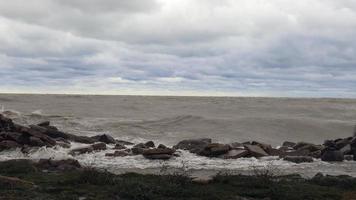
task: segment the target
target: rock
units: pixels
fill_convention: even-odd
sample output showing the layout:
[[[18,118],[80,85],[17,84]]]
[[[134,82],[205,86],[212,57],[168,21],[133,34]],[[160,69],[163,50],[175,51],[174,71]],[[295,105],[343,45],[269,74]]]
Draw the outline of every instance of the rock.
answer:
[[[87,146],[85,147],[81,147],[74,149],[69,152],[69,154],[74,156],[75,155],[83,154],[86,153],[90,153],[94,151],[94,150],[92,146]]]
[[[56,141],[50,137],[42,133],[41,132],[31,128],[23,127],[25,126],[20,126],[18,125],[17,129],[26,136],[31,137],[31,136],[34,137],[41,139],[45,144],[47,146],[52,146],[56,145]]]
[[[313,162],[313,158],[309,156],[288,156],[284,157],[284,160],[291,162],[298,163]]]
[[[167,154],[154,154],[152,155],[146,155],[144,156],[145,158],[155,160],[155,159],[162,160],[166,160],[170,159],[173,155]]]
[[[203,150],[207,145],[211,143],[211,139],[207,138],[203,138],[199,139],[192,139],[180,141],[178,144],[173,147],[173,148],[177,149],[181,149],[190,151],[192,153],[197,153]]]
[[[50,121],[45,121],[38,123],[37,126],[46,127],[50,126]]]
[[[78,136],[70,134],[66,134],[68,135],[68,139],[75,142],[87,144],[92,144],[96,142],[98,141],[94,139],[86,136]]]
[[[15,126],[12,120],[11,119],[6,117],[1,114],[0,115],[0,132],[6,131],[4,132],[14,131],[15,127]]]
[[[353,155],[344,155],[344,160],[350,161],[353,160]]]
[[[322,154],[321,159],[323,161],[342,161],[344,160],[344,156],[342,152],[338,150],[327,150]]]
[[[30,128],[39,132],[48,136],[52,138],[58,138],[69,139],[70,137],[69,135],[63,132],[56,130],[58,129],[49,128],[44,126],[34,125],[30,125]]]
[[[127,141],[121,140],[115,140],[116,142],[116,144],[120,144],[125,146],[128,145],[133,145],[135,144]]]
[[[335,142],[335,145],[338,150],[339,150],[346,146],[350,144],[350,142],[349,138],[344,138],[346,139],[341,139]]]
[[[247,156],[250,153],[246,150],[240,149],[233,149],[229,151],[225,154],[223,156],[224,159],[235,159]]]
[[[142,154],[145,158],[152,159],[167,159],[171,158],[175,151],[174,149],[166,148],[157,148],[153,149],[145,149]]]
[[[126,147],[124,145],[120,144],[116,144],[114,148],[115,149],[126,149]]]
[[[156,148],[154,149],[145,149],[142,154],[145,156],[145,155],[149,155],[164,154],[172,154],[176,151],[174,149],[166,148]]]
[[[291,156],[308,156],[310,153],[310,151],[306,149],[301,149],[299,150],[287,151],[283,153],[280,157]]]
[[[107,144],[114,144],[116,143],[115,139],[111,136],[106,134],[102,134],[104,135],[99,135],[91,137],[91,138],[100,142],[103,142]]]
[[[293,148],[296,144],[296,143],[288,141],[284,141],[286,142],[283,142],[282,146],[285,147],[289,147]]]
[[[36,146],[41,147],[46,145],[42,140],[36,137],[31,136],[30,138],[29,136],[29,143],[27,143],[31,146]]]
[[[231,149],[244,149],[244,147],[242,143],[236,142],[232,142],[234,143],[230,143],[229,145]]]
[[[105,156],[116,157],[124,157],[130,155],[130,153],[126,151],[116,151],[113,153],[106,153]]]
[[[230,146],[225,144],[213,143],[209,144],[202,150],[203,151],[198,152],[198,155],[210,157],[216,157],[220,155],[226,154],[230,149]]]
[[[284,155],[284,151],[283,151],[279,149],[272,148],[267,152],[265,153],[267,153],[271,156],[279,156]]]
[[[132,149],[131,147],[131,152],[136,155],[141,154],[143,153],[144,149],[145,148],[134,147]]]
[[[153,141],[149,141],[145,143],[146,148],[147,147],[151,147],[151,148],[155,147],[155,145]]]
[[[351,146],[352,145],[348,144],[344,146],[339,150],[345,155],[349,155],[352,154],[351,147]]]
[[[268,156],[268,155],[260,146],[256,145],[251,145],[245,144],[247,145],[244,145],[247,150],[249,151],[249,155],[253,157],[260,158],[258,157]]]
[[[169,148],[168,147],[162,144],[159,144],[157,148],[165,149]]]
[[[297,150],[303,147],[313,145],[315,144],[303,142],[299,142],[294,146],[292,147],[296,150]]]
[[[256,145],[262,148],[265,152],[269,154],[270,151],[272,151],[271,148],[272,150],[272,146],[268,144],[263,143],[255,141],[253,141],[252,140],[251,145]]]
[[[106,144],[102,142],[100,142],[98,143],[92,144],[91,147],[94,148],[92,149],[96,151],[101,150],[106,150],[107,148]]]
[[[310,156],[314,158],[321,158],[322,151],[320,150],[316,151],[315,151],[308,154]]]
[[[21,145],[13,141],[8,140],[4,140],[0,142],[0,151],[4,150],[17,148],[21,147]]]

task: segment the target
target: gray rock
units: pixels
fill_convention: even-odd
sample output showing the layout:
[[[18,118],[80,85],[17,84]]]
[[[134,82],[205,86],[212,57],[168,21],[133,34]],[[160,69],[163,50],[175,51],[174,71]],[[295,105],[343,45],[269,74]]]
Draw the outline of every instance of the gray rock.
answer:
[[[240,149],[232,149],[222,156],[225,159],[236,159],[247,156],[250,153],[246,150]]]
[[[29,137],[29,143],[27,143],[31,146],[36,146],[40,147],[45,146],[45,143],[40,139],[36,137],[31,137],[33,136]]]
[[[284,141],[286,142],[283,142],[282,146],[285,147],[289,147],[293,148],[296,144],[296,143],[288,141]]]
[[[0,151],[8,149],[18,148],[22,146],[14,141],[6,140],[4,140],[0,142]]]
[[[211,143],[211,139],[207,138],[203,138],[199,139],[192,139],[180,141],[178,144],[173,147],[173,148],[177,149],[181,149],[190,151],[192,153],[197,153],[203,150],[207,145]]]
[[[94,148],[92,149],[96,151],[101,150],[106,150],[107,148],[106,144],[102,142],[100,142],[98,143],[92,144],[91,147]]]
[[[249,144],[245,145],[245,148],[249,151],[249,155],[253,157],[260,158],[258,157],[268,156],[268,155],[260,146],[256,145],[247,145]]]
[[[37,126],[47,127],[50,126],[50,121],[45,121],[38,123]]]
[[[321,159],[323,161],[342,161],[344,160],[344,156],[342,152],[338,150],[327,150],[322,154]]]
[[[91,138],[100,142],[103,142],[107,144],[114,144],[116,143],[115,139],[111,136],[106,134],[102,134],[104,135],[99,135],[91,137]]]
[[[126,147],[124,145],[120,144],[117,143],[114,148],[115,149],[120,149],[118,150],[122,149],[126,149]]]
[[[225,144],[213,143],[209,144],[202,150],[203,151],[198,152],[198,156],[199,155],[210,157],[216,157],[225,154],[230,150],[230,146]]]
[[[113,153],[106,153],[105,156],[116,157],[123,157],[128,156],[131,154],[129,152],[125,151],[116,151]]]
[[[145,143],[146,148],[147,147],[151,147],[151,148],[155,147],[155,145],[153,141],[149,141]]]
[[[291,162],[298,163],[313,162],[313,158],[309,156],[288,156],[284,157],[284,160]]]
[[[69,154],[74,155],[72,156],[86,153],[90,153],[94,151],[93,147],[91,146],[85,146],[87,147],[82,147],[74,149],[69,152]]]
[[[127,141],[121,140],[115,140],[116,142],[116,144],[120,144],[125,146],[128,145],[133,145],[135,144]]]

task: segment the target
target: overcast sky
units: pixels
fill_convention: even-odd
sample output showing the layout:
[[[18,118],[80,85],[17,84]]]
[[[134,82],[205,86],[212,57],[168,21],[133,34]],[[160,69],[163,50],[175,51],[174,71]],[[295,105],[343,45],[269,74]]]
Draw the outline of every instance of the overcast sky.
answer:
[[[356,0],[350,0],[111,0],[0,0],[0,92],[73,93],[108,94],[210,95],[274,96],[323,97],[356,97]]]

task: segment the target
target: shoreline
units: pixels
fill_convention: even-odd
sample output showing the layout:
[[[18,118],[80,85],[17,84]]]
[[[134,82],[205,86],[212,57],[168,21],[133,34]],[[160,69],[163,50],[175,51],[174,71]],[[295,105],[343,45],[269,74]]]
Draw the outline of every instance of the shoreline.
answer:
[[[72,199],[95,200],[103,199],[112,200],[144,200],[148,199],[193,200],[201,199],[208,200],[229,200],[233,199],[240,200],[292,200],[309,199],[350,200],[356,198],[356,179],[348,176],[325,176],[317,173],[313,178],[307,179],[295,174],[280,176],[268,169],[257,171],[251,176],[242,175],[218,174],[213,177],[204,177],[192,178],[183,173],[169,173],[162,175],[145,175],[134,173],[128,173],[117,175],[104,171],[81,167],[75,160],[64,160],[60,161],[42,160],[36,163],[28,160],[12,160],[10,161],[0,162],[0,199],[24,200],[31,199],[37,199],[41,200],[48,199]]]

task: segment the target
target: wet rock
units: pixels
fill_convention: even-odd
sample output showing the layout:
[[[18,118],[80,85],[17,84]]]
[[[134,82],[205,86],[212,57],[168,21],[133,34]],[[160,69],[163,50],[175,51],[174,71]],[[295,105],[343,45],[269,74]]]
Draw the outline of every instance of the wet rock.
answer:
[[[86,136],[79,136],[70,134],[66,134],[68,135],[68,139],[75,142],[87,144],[94,144],[92,143],[98,142],[94,139]]]
[[[352,145],[348,144],[346,145],[341,148],[340,147],[340,151],[345,155],[349,155],[352,154],[351,147],[351,146]]]
[[[144,149],[145,148],[134,147],[130,149],[132,150],[131,151],[134,155],[138,155],[143,153]]]
[[[244,149],[244,147],[242,143],[236,142],[232,142],[234,143],[230,143],[229,145],[231,149]]]
[[[87,146],[85,147],[81,147],[74,149],[69,152],[69,154],[74,156],[75,155],[83,154],[86,153],[90,153],[94,151],[94,150],[92,146]]]
[[[68,134],[65,133],[52,128],[49,128],[44,126],[34,125],[30,125],[30,128],[39,132],[52,138],[61,138],[68,139],[70,138]]]
[[[285,147],[289,147],[293,148],[296,144],[296,143],[288,141],[284,141],[286,142],[283,142],[282,146]]]
[[[323,161],[342,161],[344,160],[344,156],[342,152],[338,150],[327,150],[322,154],[321,159]]]
[[[190,151],[192,153],[197,153],[203,150],[207,145],[211,143],[212,140],[208,138],[203,138],[199,139],[192,139],[180,141],[178,144],[173,147],[173,148],[177,149],[181,149]]]
[[[4,150],[17,148],[21,147],[21,145],[13,141],[8,140],[4,140],[0,142],[0,151]]]
[[[308,156],[311,152],[309,150],[305,149],[301,149],[299,150],[287,151],[283,153],[280,157],[291,156]]]
[[[348,138],[344,138],[346,139],[341,139],[337,141],[335,141],[335,145],[338,150],[339,150],[346,146],[350,144],[350,139]]]
[[[145,158],[152,159],[170,159],[173,155],[175,151],[174,149],[166,148],[157,148],[153,149],[145,149],[142,154]]]
[[[260,158],[258,157],[268,156],[268,155],[260,146],[256,145],[245,145],[245,148],[249,151],[249,155],[253,157]]]
[[[284,157],[284,160],[291,162],[298,163],[313,162],[313,158],[309,156],[288,156]]]
[[[15,127],[15,126],[12,120],[11,119],[6,117],[1,114],[0,115],[0,132],[6,131],[4,132],[14,131]]]
[[[34,129],[22,126],[18,126],[18,131],[22,133],[26,136],[31,137],[31,136],[34,137],[41,139],[45,144],[47,146],[52,146],[56,145],[56,141],[50,137],[42,133],[41,132]]]
[[[46,145],[42,140],[36,137],[31,137],[33,136],[29,137],[29,143],[27,143],[31,146],[36,146],[41,147]]]
[[[297,150],[303,147],[313,145],[315,144],[304,142],[298,142],[297,144],[292,147],[296,150]]]
[[[100,142],[103,142],[107,144],[114,144],[116,143],[115,139],[111,136],[106,134],[102,134],[104,135],[99,135],[91,137],[91,138]]]
[[[116,151],[113,153],[106,153],[105,156],[114,157],[123,157],[128,156],[131,154],[129,152],[125,151]]]
[[[118,150],[122,149],[126,149],[126,147],[124,145],[120,144],[116,144],[114,148],[114,149],[118,149]]]
[[[37,126],[46,127],[50,126],[50,121],[45,121],[38,123]]]
[[[92,147],[94,151],[102,150],[106,150],[107,148],[106,144],[102,142],[97,143],[93,144],[90,146]]]
[[[246,150],[240,149],[232,149],[222,156],[225,159],[235,159],[247,156],[250,153]]]
[[[153,141],[149,141],[145,143],[145,146],[149,148],[151,147],[151,148],[155,147],[155,145]]]
[[[353,160],[353,155],[344,155],[344,160],[350,161]]]
[[[322,151],[320,150],[316,151],[315,151],[308,154],[310,156],[314,158],[321,158]]]
[[[120,144],[125,146],[128,145],[133,145],[135,144],[127,141],[121,140],[115,140],[116,142],[116,144]]]
[[[272,151],[272,146],[268,144],[263,143],[255,141],[253,141],[252,140],[251,145],[256,145],[262,148],[265,152],[269,154],[270,151]]]
[[[198,152],[198,155],[210,157],[216,157],[225,154],[230,150],[230,146],[225,144],[213,143],[209,144],[202,150],[203,151]]]
[[[284,151],[283,151],[279,149],[272,148],[267,152],[265,153],[267,153],[271,156],[279,156],[284,155]]]
[[[169,148],[168,147],[162,144],[159,144],[157,148],[165,149]]]

